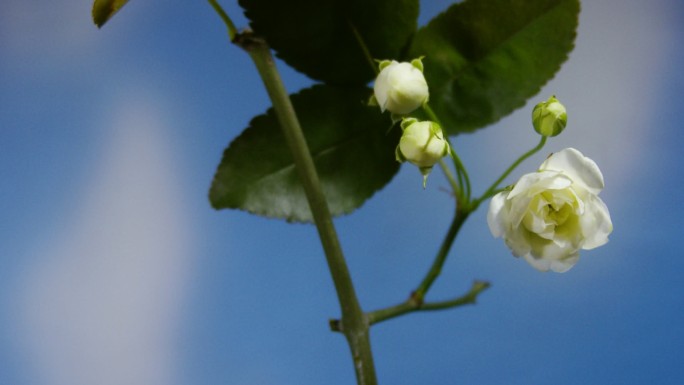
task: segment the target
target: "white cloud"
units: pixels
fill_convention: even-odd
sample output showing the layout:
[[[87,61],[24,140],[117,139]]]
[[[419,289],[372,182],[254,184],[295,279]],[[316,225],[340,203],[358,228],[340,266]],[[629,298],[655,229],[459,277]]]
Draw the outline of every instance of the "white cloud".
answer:
[[[82,192],[80,205],[59,231],[57,241],[42,248],[43,252],[19,283],[17,290],[22,311],[18,314],[21,332],[16,338],[30,360],[29,365],[40,384],[61,385],[136,385],[173,384],[179,365],[174,344],[189,266],[190,232],[173,158],[164,139],[160,110],[149,101],[130,96],[118,110],[111,130],[112,136],[101,162],[94,168],[94,175]]]
[[[34,71],[74,70],[81,71],[85,68],[103,68],[107,59],[106,53],[113,48],[130,45],[145,24],[140,21],[140,16],[148,13],[149,3],[135,1],[120,10],[115,25],[110,25],[100,30],[93,24],[91,13],[93,0],[64,0],[57,2],[38,0],[25,1],[21,0],[2,0],[0,4],[0,48],[4,64],[18,71],[35,75]]]
[[[0,34],[6,55],[17,54],[29,54],[41,57],[60,53],[64,55],[73,54],[73,50],[81,50],[97,39],[96,29],[90,22],[90,2],[68,0],[57,3],[38,1],[23,1],[7,0],[0,3]]]

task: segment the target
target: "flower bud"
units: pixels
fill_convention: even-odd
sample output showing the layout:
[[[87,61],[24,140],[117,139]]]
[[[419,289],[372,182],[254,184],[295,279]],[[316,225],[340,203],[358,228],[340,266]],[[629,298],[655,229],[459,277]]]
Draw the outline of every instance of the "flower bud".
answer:
[[[385,60],[379,63],[380,72],[376,79],[374,87],[374,97],[383,112],[388,109],[392,114],[403,115],[409,114],[427,102],[429,94],[427,83],[423,74],[423,66],[420,58],[414,60],[410,63]]]
[[[552,137],[561,133],[564,129],[567,123],[567,115],[565,107],[558,101],[555,96],[551,96],[548,100],[537,104],[533,110],[532,115],[533,126],[536,132],[543,136]]]
[[[423,187],[425,187],[427,177],[435,163],[450,152],[450,148],[448,143],[444,137],[441,127],[436,123],[429,121],[418,121],[413,118],[403,119],[401,125],[403,133],[395,152],[397,160],[401,162],[408,161],[414,165],[418,166],[423,176]]]

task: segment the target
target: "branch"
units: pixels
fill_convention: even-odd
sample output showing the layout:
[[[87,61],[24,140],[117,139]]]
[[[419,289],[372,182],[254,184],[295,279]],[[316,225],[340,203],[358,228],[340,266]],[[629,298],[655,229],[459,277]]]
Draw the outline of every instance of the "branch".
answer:
[[[482,281],[475,281],[467,293],[459,297],[450,300],[435,302],[421,302],[412,294],[410,298],[404,302],[394,306],[367,313],[367,319],[371,325],[403,315],[408,313],[424,311],[435,311],[449,309],[471,304],[475,304],[480,293],[490,287],[490,283]],[[330,327],[332,331],[339,331],[339,320],[330,320]]]
[[[292,153],[295,166],[299,174],[316,225],[336,291],[342,314],[342,328],[351,349],[359,385],[377,385],[369,336],[369,325],[358,301],[351,278],[337,235],[323,190],[309,149],[290,99],[277,70],[269,48],[265,41],[248,32],[244,32],[236,37],[234,42],[248,52],[254,62],[267,90],[289,147]]]

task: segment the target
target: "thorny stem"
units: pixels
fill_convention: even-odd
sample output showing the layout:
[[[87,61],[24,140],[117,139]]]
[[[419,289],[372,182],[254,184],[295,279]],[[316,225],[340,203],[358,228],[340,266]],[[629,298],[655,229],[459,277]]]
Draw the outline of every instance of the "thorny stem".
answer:
[[[257,69],[271,100],[288,145],[291,151],[295,166],[298,172],[316,225],[336,291],[342,314],[340,325],[340,329],[345,336],[350,347],[358,385],[377,385],[369,334],[369,323],[359,304],[324,194],[310,152],[294,109],[276,67],[269,47],[264,40],[247,31],[233,36],[232,41],[250,55]],[[228,17],[213,0],[209,0],[226,23],[230,31],[234,26]]]

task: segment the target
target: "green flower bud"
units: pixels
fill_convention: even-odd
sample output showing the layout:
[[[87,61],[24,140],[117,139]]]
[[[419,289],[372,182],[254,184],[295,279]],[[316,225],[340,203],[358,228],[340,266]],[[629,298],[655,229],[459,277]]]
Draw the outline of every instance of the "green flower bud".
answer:
[[[377,77],[374,86],[374,97],[382,112],[388,110],[392,113],[398,115],[405,115],[410,113],[418,108],[422,105],[427,102],[429,94],[427,83],[423,74],[423,67],[420,57],[410,62],[400,62],[387,60],[380,62],[379,66],[380,72]]]
[[[537,104],[533,110],[532,115],[533,126],[536,132],[543,136],[552,137],[561,133],[564,129],[567,123],[567,115],[565,107],[558,101],[555,96],[551,96],[548,100]]]
[[[419,121],[413,118],[407,118],[402,121],[401,126],[403,133],[395,152],[397,160],[401,162],[408,161],[419,168],[423,176],[423,187],[425,187],[427,178],[433,166],[443,157],[450,153],[450,146],[444,137],[441,127],[436,123],[429,121]]]

